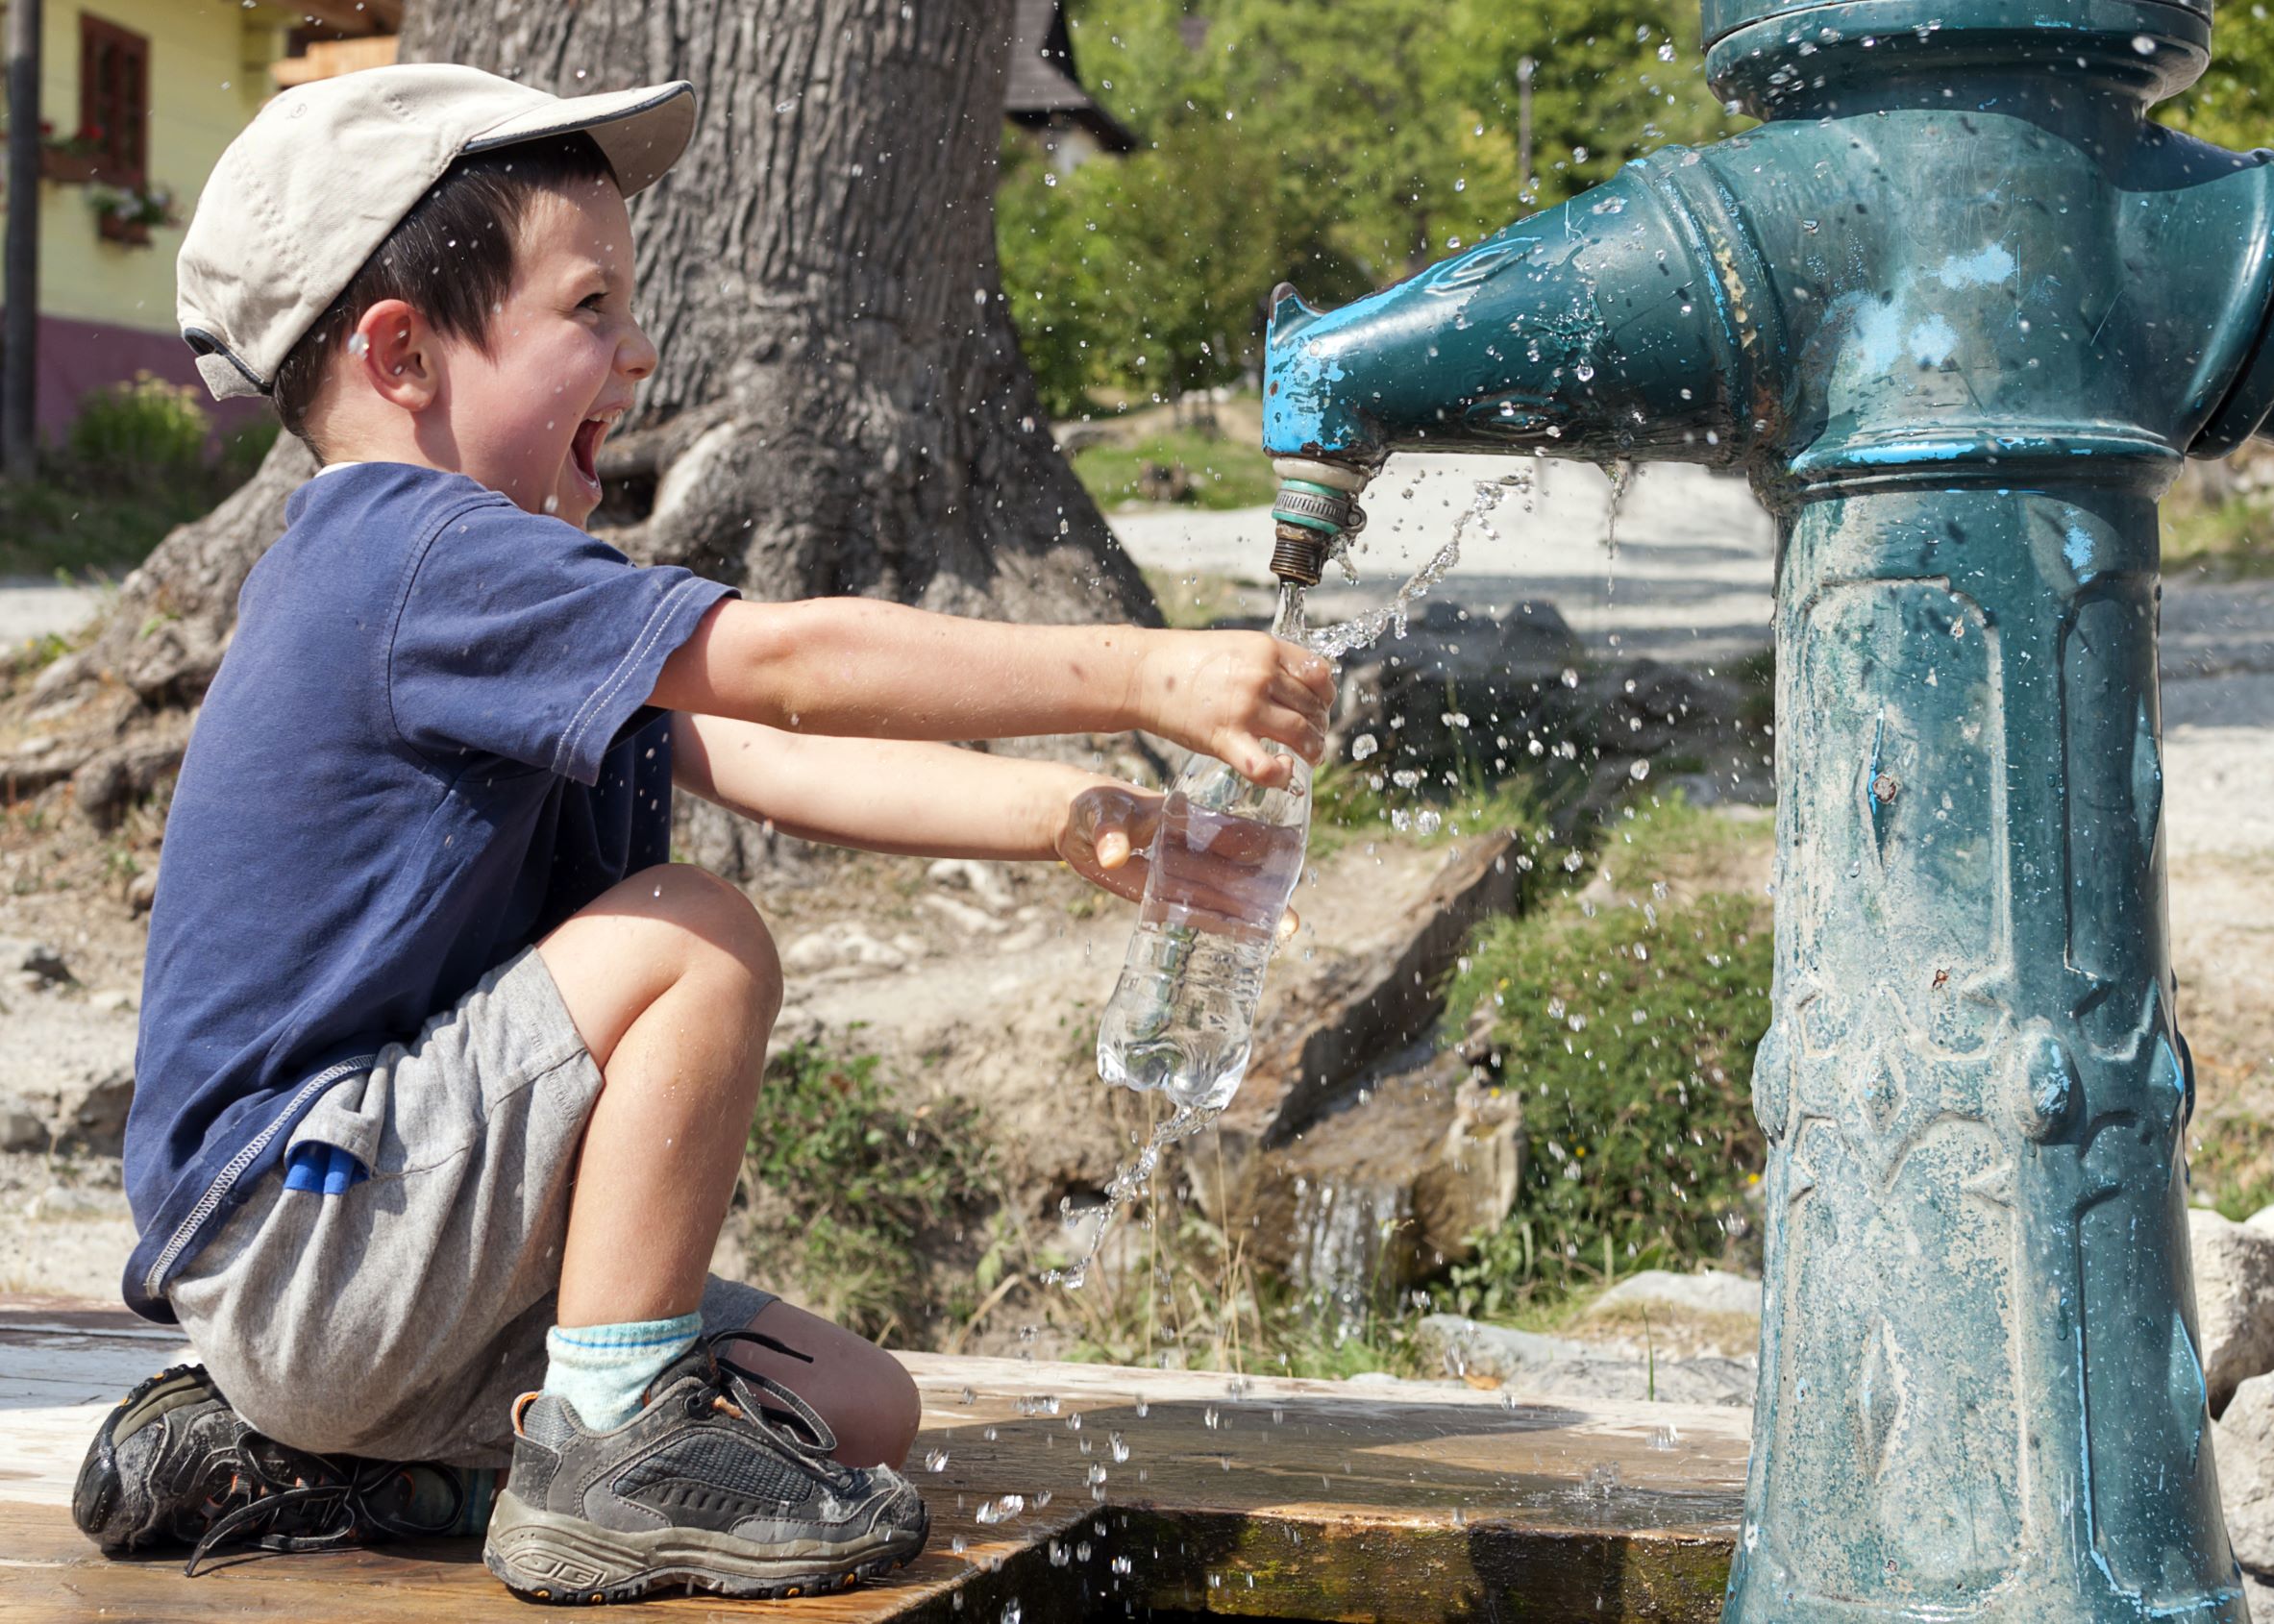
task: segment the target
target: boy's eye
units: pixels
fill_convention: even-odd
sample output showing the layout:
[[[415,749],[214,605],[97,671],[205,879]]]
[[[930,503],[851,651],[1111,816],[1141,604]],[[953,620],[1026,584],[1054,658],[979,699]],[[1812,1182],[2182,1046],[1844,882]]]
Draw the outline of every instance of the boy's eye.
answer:
[[[599,308],[606,301],[606,291],[598,291],[588,295],[580,302],[580,308]]]

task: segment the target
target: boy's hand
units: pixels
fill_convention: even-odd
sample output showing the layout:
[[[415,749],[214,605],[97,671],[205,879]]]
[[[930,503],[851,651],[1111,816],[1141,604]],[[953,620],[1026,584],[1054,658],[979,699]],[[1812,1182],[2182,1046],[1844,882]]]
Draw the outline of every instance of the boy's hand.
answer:
[[[1161,795],[1120,784],[1096,784],[1074,796],[1055,844],[1059,856],[1091,884],[1130,900],[1142,900],[1149,871],[1149,853],[1158,833],[1164,801]],[[1227,898],[1239,896],[1238,882],[1255,863],[1268,856],[1268,839],[1258,830],[1259,844],[1250,851],[1234,829],[1224,831],[1206,862],[1196,862],[1182,879],[1187,911],[1205,916],[1210,865],[1223,865],[1224,892]],[[1275,936],[1283,943],[1300,926],[1297,913],[1290,907],[1282,917]],[[1245,927],[1232,901],[1225,902],[1226,927]]]
[[[1323,656],[1263,632],[1167,631],[1152,633],[1140,658],[1134,705],[1141,727],[1224,761],[1252,781],[1270,788],[1286,784],[1293,775],[1293,761],[1264,750],[1265,740],[1278,743],[1315,766],[1323,753],[1326,723],[1335,693],[1333,671]]]

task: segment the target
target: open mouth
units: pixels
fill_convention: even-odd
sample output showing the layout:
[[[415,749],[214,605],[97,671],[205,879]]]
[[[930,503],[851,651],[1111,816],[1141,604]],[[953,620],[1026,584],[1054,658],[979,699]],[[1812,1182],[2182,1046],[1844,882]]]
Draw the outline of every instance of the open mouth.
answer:
[[[573,435],[570,450],[571,462],[577,475],[597,500],[602,491],[597,467],[598,452],[612,423],[609,419],[589,418],[581,423]]]

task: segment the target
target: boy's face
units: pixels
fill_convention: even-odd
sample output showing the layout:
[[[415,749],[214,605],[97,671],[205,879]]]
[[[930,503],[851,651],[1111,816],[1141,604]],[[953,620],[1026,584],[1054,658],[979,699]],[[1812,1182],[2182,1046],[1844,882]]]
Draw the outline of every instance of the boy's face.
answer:
[[[448,418],[460,470],[531,512],[548,512],[581,526],[602,498],[594,464],[602,440],[631,403],[636,383],[655,369],[657,352],[632,317],[632,246],[627,208],[613,183],[605,180],[532,198],[517,236],[514,284],[490,321],[487,351],[459,340],[447,345]]]

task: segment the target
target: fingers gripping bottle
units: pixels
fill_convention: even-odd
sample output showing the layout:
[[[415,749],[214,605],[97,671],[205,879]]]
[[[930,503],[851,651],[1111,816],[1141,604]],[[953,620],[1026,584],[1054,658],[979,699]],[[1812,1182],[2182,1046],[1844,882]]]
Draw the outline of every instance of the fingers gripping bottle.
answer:
[[[1215,758],[1195,754],[1176,777],[1165,799],[1140,914],[1122,974],[1100,1021],[1096,1056],[1102,1079],[1138,1090],[1162,1089],[1181,1110],[1213,1112],[1229,1103],[1244,1077],[1267,963],[1303,862],[1310,810],[1310,770],[1298,756],[1286,787],[1262,789]]]

